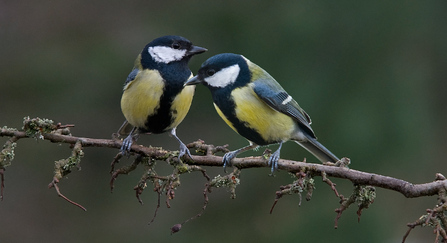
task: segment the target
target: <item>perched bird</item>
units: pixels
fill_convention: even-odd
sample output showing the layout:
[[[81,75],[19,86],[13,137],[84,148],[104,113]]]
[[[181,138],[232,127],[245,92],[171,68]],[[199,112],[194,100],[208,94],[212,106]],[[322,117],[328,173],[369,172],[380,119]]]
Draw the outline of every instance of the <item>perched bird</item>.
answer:
[[[146,45],[135,61],[134,67],[128,76],[124,84],[123,93],[121,101],[121,108],[126,120],[117,133],[121,135],[127,135],[130,129],[129,125],[133,126],[128,136],[124,140],[120,151],[124,154],[129,153],[132,143],[138,139],[139,134],[144,133],[152,133],[157,134],[169,131],[180,143],[179,158],[186,154],[191,157],[190,153],[185,144],[176,136],[176,129],[185,117],[190,107],[196,86],[186,87],[184,85],[188,79],[192,77],[192,73],[188,67],[188,62],[193,55],[205,52],[207,49],[193,45],[189,40],[179,36],[164,36],[154,40]]]
[[[280,157],[280,151],[283,143],[289,140],[295,141],[323,162],[335,162],[339,160],[335,155],[318,142],[314,133],[310,126],[311,120],[309,116],[298,104],[281,86],[277,81],[264,70],[241,55],[229,53],[214,55],[203,63],[196,76],[189,80],[184,86],[202,83],[208,87],[212,94],[213,101],[218,114],[231,128],[249,141],[250,145],[225,154],[223,158],[224,166],[230,165],[232,159],[242,152],[261,146],[279,143],[279,148],[271,155],[269,162],[272,172],[278,168],[277,163]]]

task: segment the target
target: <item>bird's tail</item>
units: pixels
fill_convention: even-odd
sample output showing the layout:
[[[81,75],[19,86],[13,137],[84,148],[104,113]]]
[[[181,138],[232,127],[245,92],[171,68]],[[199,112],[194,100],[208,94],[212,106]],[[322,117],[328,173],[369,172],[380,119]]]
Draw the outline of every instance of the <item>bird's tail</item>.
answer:
[[[314,138],[306,135],[307,139],[307,141],[294,141],[311,153],[316,157],[322,162],[336,162],[340,159],[336,156],[320,143]]]

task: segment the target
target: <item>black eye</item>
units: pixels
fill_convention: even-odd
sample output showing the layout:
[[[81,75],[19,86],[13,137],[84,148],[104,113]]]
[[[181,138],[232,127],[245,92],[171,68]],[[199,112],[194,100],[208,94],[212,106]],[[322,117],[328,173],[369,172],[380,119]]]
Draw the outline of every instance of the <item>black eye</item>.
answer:
[[[211,69],[207,70],[207,75],[209,76],[213,76],[215,74],[215,70],[214,69]]]
[[[180,48],[180,44],[178,43],[173,43],[172,46],[173,49],[179,49]]]

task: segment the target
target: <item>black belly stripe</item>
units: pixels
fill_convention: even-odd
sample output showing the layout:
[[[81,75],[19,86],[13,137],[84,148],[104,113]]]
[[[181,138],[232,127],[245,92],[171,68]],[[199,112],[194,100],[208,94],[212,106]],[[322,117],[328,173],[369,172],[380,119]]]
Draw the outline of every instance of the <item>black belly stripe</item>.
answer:
[[[166,129],[172,124],[173,120],[172,114],[177,112],[171,110],[172,103],[174,99],[182,90],[182,86],[178,87],[166,86],[163,94],[160,99],[160,106],[153,115],[148,116],[145,124],[145,128],[140,128],[140,132],[141,131],[145,133],[151,132],[149,133],[156,133],[154,134],[166,132]]]
[[[266,145],[276,143],[276,141],[265,141],[262,137],[257,130],[250,128],[246,122],[242,122],[236,117],[235,112],[236,105],[232,99],[231,100],[230,92],[224,89],[214,92],[220,92],[213,95],[214,102],[219,108],[226,117],[232,124],[239,134],[248,140],[258,145]]]
[[[172,124],[173,120],[172,114],[178,112],[171,109],[172,103],[178,94],[183,90],[183,86],[190,76],[191,72],[187,66],[187,62],[184,63],[175,62],[168,64],[160,64],[157,69],[164,80],[166,80],[164,89],[163,94],[160,99],[160,105],[153,115],[148,116],[147,120],[145,124],[145,128],[139,128],[140,131],[144,133],[161,133],[166,132],[168,127]]]

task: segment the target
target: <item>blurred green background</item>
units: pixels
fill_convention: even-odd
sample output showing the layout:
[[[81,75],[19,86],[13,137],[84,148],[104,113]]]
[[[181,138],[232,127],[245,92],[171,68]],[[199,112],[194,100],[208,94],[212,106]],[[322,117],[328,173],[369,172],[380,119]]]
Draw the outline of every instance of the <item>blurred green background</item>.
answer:
[[[160,36],[171,34],[184,36],[196,45],[206,47],[209,51],[192,59],[189,66],[195,74],[203,61],[215,54],[229,52],[242,54],[268,71],[300,104],[312,117],[314,130],[322,143],[339,156],[352,158],[352,169],[397,177],[417,184],[432,181],[436,172],[447,173],[445,164],[447,84],[447,1],[441,1],[240,1],[84,1],[80,0],[40,1],[0,1],[0,126],[21,127],[24,116],[49,118],[64,124],[76,124],[72,135],[108,139],[119,127],[124,119],[119,106],[123,83],[132,67],[134,60],[145,44]],[[358,223],[355,206],[344,212],[336,231],[333,227],[338,200],[328,186],[316,177],[317,189],[312,200],[298,207],[299,197],[295,195],[282,198],[271,216],[269,212],[279,186],[292,182],[291,176],[284,172],[276,173],[276,177],[268,177],[268,168],[243,171],[236,199],[232,201],[226,189],[213,190],[205,215],[183,226],[182,232],[171,236],[168,228],[198,213],[203,205],[202,191],[205,180],[198,172],[182,176],[182,184],[168,210],[163,203],[155,222],[148,226],[158,199],[149,186],[141,197],[145,203],[142,207],[135,198],[133,189],[142,174],[140,169],[127,176],[119,176],[113,194],[109,189],[109,165],[117,151],[103,148],[86,148],[81,171],[75,171],[59,184],[64,195],[88,208],[86,213],[57,197],[55,191],[46,188],[53,175],[53,162],[70,156],[69,146],[28,139],[19,141],[15,159],[6,172],[5,198],[0,204],[0,242],[7,242],[320,242],[400,242],[407,229],[406,224],[415,220],[436,202],[436,197],[408,199],[397,193],[378,188],[376,201]],[[177,134],[186,143],[200,139],[216,145],[230,144],[230,150],[244,146],[248,142],[228,128],[214,110],[209,90],[199,85],[189,114],[179,127]],[[166,134],[141,137],[138,143],[178,150],[178,143]],[[281,154],[282,158],[318,162],[315,158],[294,143],[286,143]],[[416,228],[406,242],[432,242],[435,237],[430,229]],[[353,189],[349,182],[335,179],[340,193],[348,196]],[[160,162],[157,169],[160,174],[170,174],[170,168]],[[206,168],[212,177],[223,173],[222,168]],[[122,159],[120,166],[130,163],[131,159]],[[8,138],[0,138],[3,144]]]

